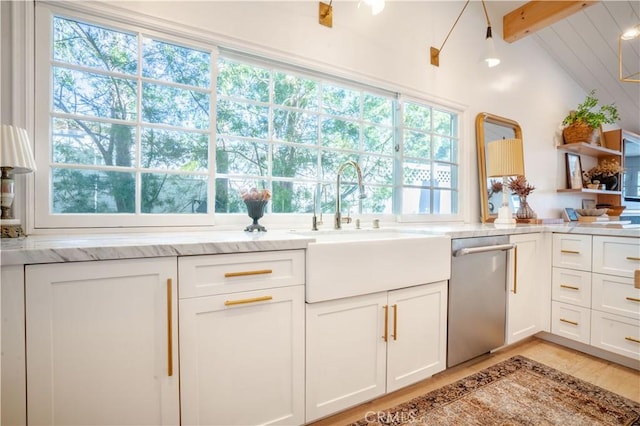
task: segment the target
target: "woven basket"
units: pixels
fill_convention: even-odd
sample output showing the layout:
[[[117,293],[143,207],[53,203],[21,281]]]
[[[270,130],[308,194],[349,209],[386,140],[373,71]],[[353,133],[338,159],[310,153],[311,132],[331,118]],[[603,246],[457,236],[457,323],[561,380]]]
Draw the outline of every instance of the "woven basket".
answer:
[[[585,123],[581,122],[576,122],[563,129],[563,134],[564,142],[567,144],[582,142],[590,143],[592,141],[594,129]]]

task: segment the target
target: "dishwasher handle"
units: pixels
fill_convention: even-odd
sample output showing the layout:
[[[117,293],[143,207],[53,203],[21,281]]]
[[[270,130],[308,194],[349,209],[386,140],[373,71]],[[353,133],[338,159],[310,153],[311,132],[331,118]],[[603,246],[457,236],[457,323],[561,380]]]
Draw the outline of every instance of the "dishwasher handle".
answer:
[[[481,253],[495,251],[504,251],[513,249],[517,246],[514,242],[509,244],[505,244],[484,246],[468,248],[463,248],[456,251],[453,254],[454,257],[464,256],[465,255]]]

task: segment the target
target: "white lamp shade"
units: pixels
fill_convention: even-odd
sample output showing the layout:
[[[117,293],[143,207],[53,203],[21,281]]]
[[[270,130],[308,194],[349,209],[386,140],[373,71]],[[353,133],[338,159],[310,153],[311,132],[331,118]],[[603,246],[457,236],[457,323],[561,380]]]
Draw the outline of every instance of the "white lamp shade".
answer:
[[[2,125],[0,131],[0,167],[11,167],[13,173],[27,173],[37,170],[31,149],[27,131],[24,129],[10,125]]]
[[[499,139],[488,143],[487,152],[487,176],[492,177],[498,177],[524,175],[524,169],[523,146],[521,139]]]

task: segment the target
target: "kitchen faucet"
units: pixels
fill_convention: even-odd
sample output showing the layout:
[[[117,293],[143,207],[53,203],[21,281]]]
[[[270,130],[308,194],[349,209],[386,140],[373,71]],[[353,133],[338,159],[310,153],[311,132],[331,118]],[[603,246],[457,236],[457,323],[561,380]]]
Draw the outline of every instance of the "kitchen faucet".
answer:
[[[362,178],[362,172],[360,167],[356,161],[350,160],[344,163],[338,168],[336,186],[337,190],[336,197],[336,210],[334,220],[334,229],[341,229],[342,220],[341,213],[341,198],[340,193],[341,175],[344,170],[347,166],[353,166],[356,172],[360,194],[359,198],[362,199],[366,198]]]

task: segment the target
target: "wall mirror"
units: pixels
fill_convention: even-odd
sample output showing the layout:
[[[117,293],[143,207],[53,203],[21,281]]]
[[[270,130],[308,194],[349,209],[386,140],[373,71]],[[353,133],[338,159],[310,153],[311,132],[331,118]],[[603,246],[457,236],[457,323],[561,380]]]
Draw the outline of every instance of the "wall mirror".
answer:
[[[502,117],[487,113],[479,113],[476,118],[477,157],[478,161],[479,183],[481,214],[481,220],[483,223],[496,221],[498,210],[502,203],[502,192],[498,189],[501,189],[502,179],[498,178],[487,178],[487,173],[486,152],[487,144],[491,141],[504,138],[513,138],[522,139],[522,133],[520,125],[515,121]],[[512,211],[516,210],[517,206],[512,205]],[[510,196],[509,199],[513,201],[513,197]]]

